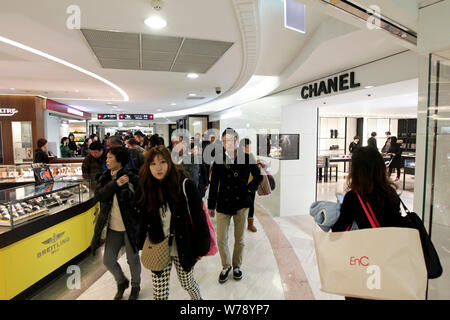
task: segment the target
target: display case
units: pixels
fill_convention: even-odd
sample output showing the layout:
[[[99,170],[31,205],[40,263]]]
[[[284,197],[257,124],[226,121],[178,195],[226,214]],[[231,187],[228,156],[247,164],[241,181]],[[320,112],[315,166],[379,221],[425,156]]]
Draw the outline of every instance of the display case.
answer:
[[[345,146],[346,128],[346,119],[337,117],[321,117],[319,124],[319,139],[318,144],[319,152],[319,156],[339,156],[345,154],[346,144]]]
[[[0,165],[0,183],[25,182],[34,182],[34,176],[31,164],[22,164],[20,165]],[[48,165],[51,171],[53,177],[55,181],[76,181],[78,182],[83,181],[82,172],[82,167],[81,163],[54,163]]]
[[[63,182],[53,182],[55,183],[43,184],[38,186],[28,185],[23,187],[0,190],[0,226],[14,228],[19,225],[48,214],[54,214],[73,206],[81,203],[86,197],[82,194],[89,194],[89,189],[84,185],[79,183]]]

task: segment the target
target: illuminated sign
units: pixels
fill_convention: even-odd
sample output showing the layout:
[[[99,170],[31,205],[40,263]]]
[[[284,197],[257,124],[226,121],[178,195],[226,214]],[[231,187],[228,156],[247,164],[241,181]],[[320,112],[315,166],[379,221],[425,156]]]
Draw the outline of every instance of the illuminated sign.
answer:
[[[119,117],[120,120],[153,120],[154,118],[153,114],[120,114]]]

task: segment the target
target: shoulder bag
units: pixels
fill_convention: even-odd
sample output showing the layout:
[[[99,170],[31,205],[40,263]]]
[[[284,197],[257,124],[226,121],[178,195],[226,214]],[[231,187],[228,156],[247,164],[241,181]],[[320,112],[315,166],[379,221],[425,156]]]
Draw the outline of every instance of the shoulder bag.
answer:
[[[171,212],[170,232],[168,236],[161,242],[156,244],[152,243],[148,235],[145,240],[141,255],[141,261],[143,266],[147,269],[154,271],[160,271],[167,267],[169,263],[170,259],[170,248],[174,234],[173,213]]]

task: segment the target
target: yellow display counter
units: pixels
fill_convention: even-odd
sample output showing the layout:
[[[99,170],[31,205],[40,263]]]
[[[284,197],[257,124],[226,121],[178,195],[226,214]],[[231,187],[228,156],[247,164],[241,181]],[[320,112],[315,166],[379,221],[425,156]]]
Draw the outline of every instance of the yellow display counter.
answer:
[[[94,229],[96,217],[100,210],[100,204],[93,199],[88,200],[65,208],[55,213],[40,217],[34,220],[0,233],[0,299],[11,299],[65,264],[89,248]]]

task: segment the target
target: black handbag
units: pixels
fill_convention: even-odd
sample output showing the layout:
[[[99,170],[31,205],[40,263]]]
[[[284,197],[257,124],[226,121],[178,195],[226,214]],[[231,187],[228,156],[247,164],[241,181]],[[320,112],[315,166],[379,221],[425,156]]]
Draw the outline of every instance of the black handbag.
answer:
[[[400,198],[400,201],[407,215],[406,217],[402,217],[403,222],[405,227],[417,229],[419,232],[428,275],[428,279],[435,279],[441,276],[443,272],[439,257],[435,248],[427,231],[426,230],[422,220],[420,218],[415,212],[410,212],[406,206]]]

